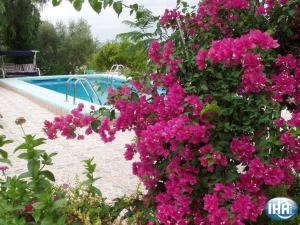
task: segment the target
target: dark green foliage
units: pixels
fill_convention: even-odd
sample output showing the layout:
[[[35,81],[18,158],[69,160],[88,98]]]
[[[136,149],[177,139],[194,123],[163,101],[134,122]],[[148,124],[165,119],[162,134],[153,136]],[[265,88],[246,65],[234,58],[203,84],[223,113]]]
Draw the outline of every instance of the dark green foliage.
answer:
[[[78,69],[87,64],[89,59],[94,52],[96,48],[96,41],[92,36],[89,25],[84,20],[80,20],[76,22],[74,21],[70,22],[69,26],[66,26],[59,22],[56,26],[48,22],[43,22],[40,27],[37,36],[37,41],[36,46],[40,51],[38,59],[38,64],[40,67],[43,74],[51,75],[56,74],[65,74],[83,72]]]
[[[0,26],[1,34],[0,39],[0,43],[8,49],[25,50],[31,49],[35,47],[36,35],[40,21],[40,14],[37,5],[46,1],[17,0],[0,0],[0,19],[1,23]]]

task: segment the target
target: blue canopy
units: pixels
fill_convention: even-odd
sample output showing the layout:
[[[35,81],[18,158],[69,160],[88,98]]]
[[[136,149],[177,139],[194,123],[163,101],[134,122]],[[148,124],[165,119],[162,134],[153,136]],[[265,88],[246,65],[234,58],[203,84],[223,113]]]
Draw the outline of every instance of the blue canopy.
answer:
[[[38,51],[34,50],[22,51],[14,51],[10,50],[12,51],[0,51],[0,56],[18,57],[31,57],[35,55]]]

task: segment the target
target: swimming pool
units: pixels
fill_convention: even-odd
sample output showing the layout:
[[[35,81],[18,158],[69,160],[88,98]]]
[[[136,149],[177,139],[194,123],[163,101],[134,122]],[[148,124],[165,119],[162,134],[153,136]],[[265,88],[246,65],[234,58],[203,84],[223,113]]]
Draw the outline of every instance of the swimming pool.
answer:
[[[121,86],[126,80],[125,76],[102,74],[94,74],[92,75],[57,75],[51,76],[27,77],[0,79],[0,86],[10,89],[22,95],[27,97],[38,104],[57,114],[64,114],[69,112],[76,107],[77,103],[82,103],[86,106],[85,109],[88,113],[90,106],[110,108],[112,106],[107,105],[107,88],[110,86],[115,89]],[[69,96],[66,102],[66,82],[70,77],[74,77],[83,79],[87,79],[97,92],[100,102],[97,101],[97,97],[86,84],[86,92],[80,83],[81,82],[77,82],[76,87],[76,99],[75,103],[73,102],[74,86],[74,79],[69,82],[68,89]],[[92,99],[88,96],[92,96]]]
[[[68,91],[68,100],[73,102],[74,96],[74,89],[77,89],[75,94],[77,100],[78,97],[79,99],[89,101],[96,104],[105,105],[107,102],[107,90],[109,86],[115,89],[119,88],[123,84],[125,80],[124,78],[116,77],[109,77],[101,76],[97,77],[81,76],[80,77],[74,76],[71,77],[61,77],[42,79],[44,78],[36,79],[24,79],[24,81],[29,83],[35,85],[64,94],[65,95]],[[93,93],[92,87],[95,91]],[[85,82],[87,78],[88,82]],[[66,86],[67,81],[68,85]],[[98,98],[100,101],[99,103]]]

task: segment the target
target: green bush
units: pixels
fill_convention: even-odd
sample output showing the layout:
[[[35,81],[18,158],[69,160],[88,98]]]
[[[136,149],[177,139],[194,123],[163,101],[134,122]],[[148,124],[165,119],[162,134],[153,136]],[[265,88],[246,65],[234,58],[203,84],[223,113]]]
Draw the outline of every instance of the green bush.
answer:
[[[0,176],[0,225],[23,225],[28,224],[55,225],[89,225],[112,224],[117,224],[122,218],[119,217],[121,211],[126,208],[130,208],[133,203],[139,197],[139,193],[130,197],[123,197],[115,200],[110,204],[107,203],[100,190],[94,186],[94,182],[99,179],[94,176],[96,165],[92,159],[84,160],[86,180],[78,183],[75,187],[70,187],[66,185],[58,186],[54,183],[56,177],[49,169],[53,164],[52,159],[57,153],[48,154],[45,150],[41,150],[42,145],[46,142],[43,138],[38,138],[34,136],[24,134],[24,142],[15,148],[15,153],[19,153],[18,158],[27,161],[27,169],[23,174],[12,176],[7,176],[6,171],[9,168],[5,166],[0,166],[1,175]],[[5,150],[6,145],[10,144],[14,141],[8,140],[4,135],[0,135],[0,162],[7,164],[12,165]],[[22,127],[23,132],[22,124],[26,121],[22,118],[15,122]]]

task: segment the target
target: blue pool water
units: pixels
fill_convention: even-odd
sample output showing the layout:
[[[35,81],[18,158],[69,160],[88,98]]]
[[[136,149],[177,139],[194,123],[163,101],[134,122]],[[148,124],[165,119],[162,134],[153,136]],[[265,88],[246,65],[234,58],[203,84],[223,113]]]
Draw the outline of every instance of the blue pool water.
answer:
[[[103,77],[99,76],[100,77],[86,77],[90,82],[97,93],[101,101],[102,105],[107,103],[107,88],[110,87],[116,89],[122,85],[125,81],[125,79],[117,78],[119,79],[112,79],[107,77]],[[44,78],[24,80],[23,81],[45,88],[64,94],[66,94],[66,83],[70,76],[58,78],[53,78],[42,79]],[[99,104],[96,96],[91,92],[93,91],[87,86],[89,85],[85,85],[87,91],[92,97],[92,101],[85,91],[81,84],[77,81],[76,88],[76,98]],[[73,101],[74,88],[74,84],[75,80],[71,80],[68,86],[69,102]]]

